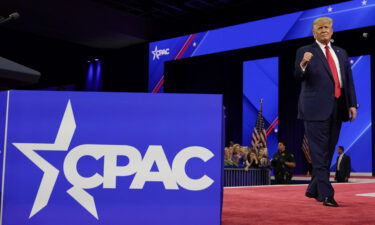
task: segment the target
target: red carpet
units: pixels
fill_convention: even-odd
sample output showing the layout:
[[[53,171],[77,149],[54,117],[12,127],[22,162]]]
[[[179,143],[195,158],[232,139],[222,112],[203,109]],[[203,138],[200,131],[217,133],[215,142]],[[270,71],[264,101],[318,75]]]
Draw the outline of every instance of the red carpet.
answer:
[[[310,224],[351,224],[360,225],[375,224],[375,197],[356,196],[356,194],[375,193],[375,183],[351,183],[347,184],[333,184],[335,191],[335,198],[340,207],[336,208],[323,206],[321,202],[318,202],[314,199],[309,199],[304,196],[307,185],[275,186],[264,186],[241,188],[224,188],[224,198],[222,220],[222,225],[248,225],[259,224],[263,225],[268,224],[286,224],[290,225],[297,224],[301,224],[305,225]]]

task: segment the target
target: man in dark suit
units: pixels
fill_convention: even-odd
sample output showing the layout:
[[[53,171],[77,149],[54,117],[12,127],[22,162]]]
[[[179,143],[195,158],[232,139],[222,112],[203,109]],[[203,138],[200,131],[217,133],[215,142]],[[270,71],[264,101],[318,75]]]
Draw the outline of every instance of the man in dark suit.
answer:
[[[305,194],[308,198],[314,198],[327,206],[337,207],[338,205],[334,198],[334,190],[329,180],[330,165],[343,121],[353,121],[356,117],[357,113],[356,108],[357,104],[351,68],[346,51],[344,49],[334,46],[330,43],[333,32],[332,26],[333,22],[331,18],[327,17],[322,17],[317,19],[313,23],[313,32],[315,40],[313,44],[301,47],[297,50],[295,66],[295,78],[301,82],[301,90],[298,107],[298,118],[304,120],[305,132],[309,145],[313,169],[312,176],[310,183]]]
[[[337,151],[339,155],[337,158],[336,164],[336,168],[335,179],[337,182],[348,182],[349,176],[350,178],[351,166],[351,161],[349,156],[344,153],[344,149],[343,146],[339,146]]]

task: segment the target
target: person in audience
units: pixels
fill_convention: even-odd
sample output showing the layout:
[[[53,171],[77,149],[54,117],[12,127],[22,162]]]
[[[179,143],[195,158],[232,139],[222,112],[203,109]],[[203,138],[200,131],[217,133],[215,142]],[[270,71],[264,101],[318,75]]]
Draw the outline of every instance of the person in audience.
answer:
[[[268,167],[270,163],[269,162],[268,156],[266,150],[266,148],[263,148],[263,147],[259,149],[258,155],[259,167]]]
[[[224,151],[225,153],[224,161],[225,167],[233,167],[234,165],[232,161],[232,151],[230,147],[225,147]]]
[[[240,159],[242,157],[240,149],[240,145],[239,144],[235,144],[233,147],[232,161],[235,167],[239,167]]]
[[[244,168],[246,165],[247,158],[248,152],[248,150],[246,146],[240,146],[240,153],[241,157],[239,159],[238,167],[240,168]]]
[[[246,162],[245,171],[248,171],[250,167],[254,168],[258,168],[259,166],[259,162],[255,151],[254,150],[250,150],[249,155],[248,153],[248,158]]]
[[[278,145],[278,152],[276,152],[273,156],[271,163],[271,165],[274,170],[274,172],[276,184],[290,184],[292,176],[292,168],[296,167],[295,158],[294,160],[294,155],[286,150],[286,147],[284,142],[279,142]]]
[[[337,157],[336,166],[335,180],[338,182],[348,182],[350,176],[351,168],[351,161],[350,157],[346,154],[344,152],[344,148],[343,146],[339,146],[337,150],[339,156]]]

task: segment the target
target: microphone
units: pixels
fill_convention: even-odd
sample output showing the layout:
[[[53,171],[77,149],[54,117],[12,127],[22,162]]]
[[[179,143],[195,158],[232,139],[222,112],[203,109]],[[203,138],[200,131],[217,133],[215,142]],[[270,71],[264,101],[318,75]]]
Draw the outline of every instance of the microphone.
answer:
[[[13,19],[14,20],[19,18],[20,16],[21,15],[17,12],[14,12],[11,14],[6,18],[0,18],[0,24],[6,23],[7,22]]]

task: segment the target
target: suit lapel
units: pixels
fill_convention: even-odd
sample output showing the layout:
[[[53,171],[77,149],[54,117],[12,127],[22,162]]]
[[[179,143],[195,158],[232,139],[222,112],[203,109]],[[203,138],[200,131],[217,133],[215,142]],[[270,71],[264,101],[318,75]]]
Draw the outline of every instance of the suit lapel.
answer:
[[[334,82],[332,74],[329,67],[328,62],[324,54],[319,46],[315,41],[313,44],[313,47],[315,51],[314,51],[318,57],[322,62],[324,66],[328,73],[327,74],[332,81]]]

